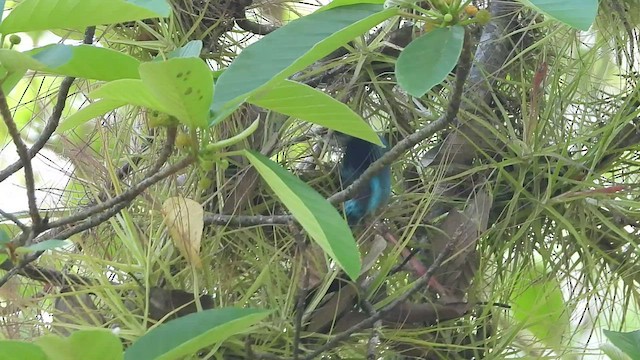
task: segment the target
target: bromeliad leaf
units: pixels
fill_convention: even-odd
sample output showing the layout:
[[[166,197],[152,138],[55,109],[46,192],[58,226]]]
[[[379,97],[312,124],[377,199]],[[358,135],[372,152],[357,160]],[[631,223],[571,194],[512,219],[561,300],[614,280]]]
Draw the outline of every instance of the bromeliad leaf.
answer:
[[[360,253],[350,228],[336,209],[324,198],[308,185],[274,162],[258,153],[248,151],[244,153],[265,181],[309,235],[345,272],[352,279],[357,279],[361,266]]]

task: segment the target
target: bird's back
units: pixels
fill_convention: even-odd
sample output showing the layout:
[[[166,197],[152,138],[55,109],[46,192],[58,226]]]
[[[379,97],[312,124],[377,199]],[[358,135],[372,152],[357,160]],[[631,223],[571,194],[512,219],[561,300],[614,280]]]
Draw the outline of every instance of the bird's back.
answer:
[[[372,214],[389,199],[391,191],[391,174],[390,167],[386,166],[369,181],[368,185],[363,188],[351,199],[345,202],[345,213],[350,224],[355,224],[365,217]],[[357,138],[350,138],[347,143],[342,162],[340,174],[342,183],[344,188],[352,184],[370,165],[381,157],[388,149]],[[382,140],[386,146],[386,141]]]

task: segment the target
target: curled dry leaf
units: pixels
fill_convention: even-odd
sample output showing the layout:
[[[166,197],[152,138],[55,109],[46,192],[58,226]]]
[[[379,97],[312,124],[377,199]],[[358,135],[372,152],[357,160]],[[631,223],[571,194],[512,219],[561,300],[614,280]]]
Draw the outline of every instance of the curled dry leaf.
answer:
[[[173,197],[166,200],[162,207],[162,214],[170,235],[181,254],[185,257],[189,264],[197,268],[201,268],[202,264],[200,256],[200,248],[204,225],[204,210],[201,204],[192,200],[180,197]]]

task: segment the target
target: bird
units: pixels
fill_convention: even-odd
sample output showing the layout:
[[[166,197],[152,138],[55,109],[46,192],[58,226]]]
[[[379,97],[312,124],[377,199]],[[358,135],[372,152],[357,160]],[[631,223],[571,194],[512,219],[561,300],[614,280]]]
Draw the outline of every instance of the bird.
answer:
[[[386,166],[371,178],[366,186],[357,192],[354,197],[346,201],[344,206],[347,222],[351,225],[356,225],[368,216],[372,215],[382,206],[386,203],[391,194],[391,171],[390,166]],[[346,145],[343,156],[341,160],[340,173],[340,178],[343,188],[345,188],[352,184],[368,167],[386,153],[388,149],[388,145],[384,138],[380,138],[385,147],[380,146],[358,138],[353,137],[348,135],[340,134],[339,139]]]

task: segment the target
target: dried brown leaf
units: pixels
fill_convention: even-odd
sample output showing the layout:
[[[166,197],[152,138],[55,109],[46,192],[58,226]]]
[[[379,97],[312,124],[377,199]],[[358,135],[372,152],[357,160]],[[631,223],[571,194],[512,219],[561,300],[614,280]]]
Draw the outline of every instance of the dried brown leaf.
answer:
[[[204,210],[201,204],[192,200],[180,197],[173,197],[166,200],[162,207],[162,214],[170,235],[180,252],[193,267],[202,268],[202,262],[200,256],[200,248],[204,225]]]

